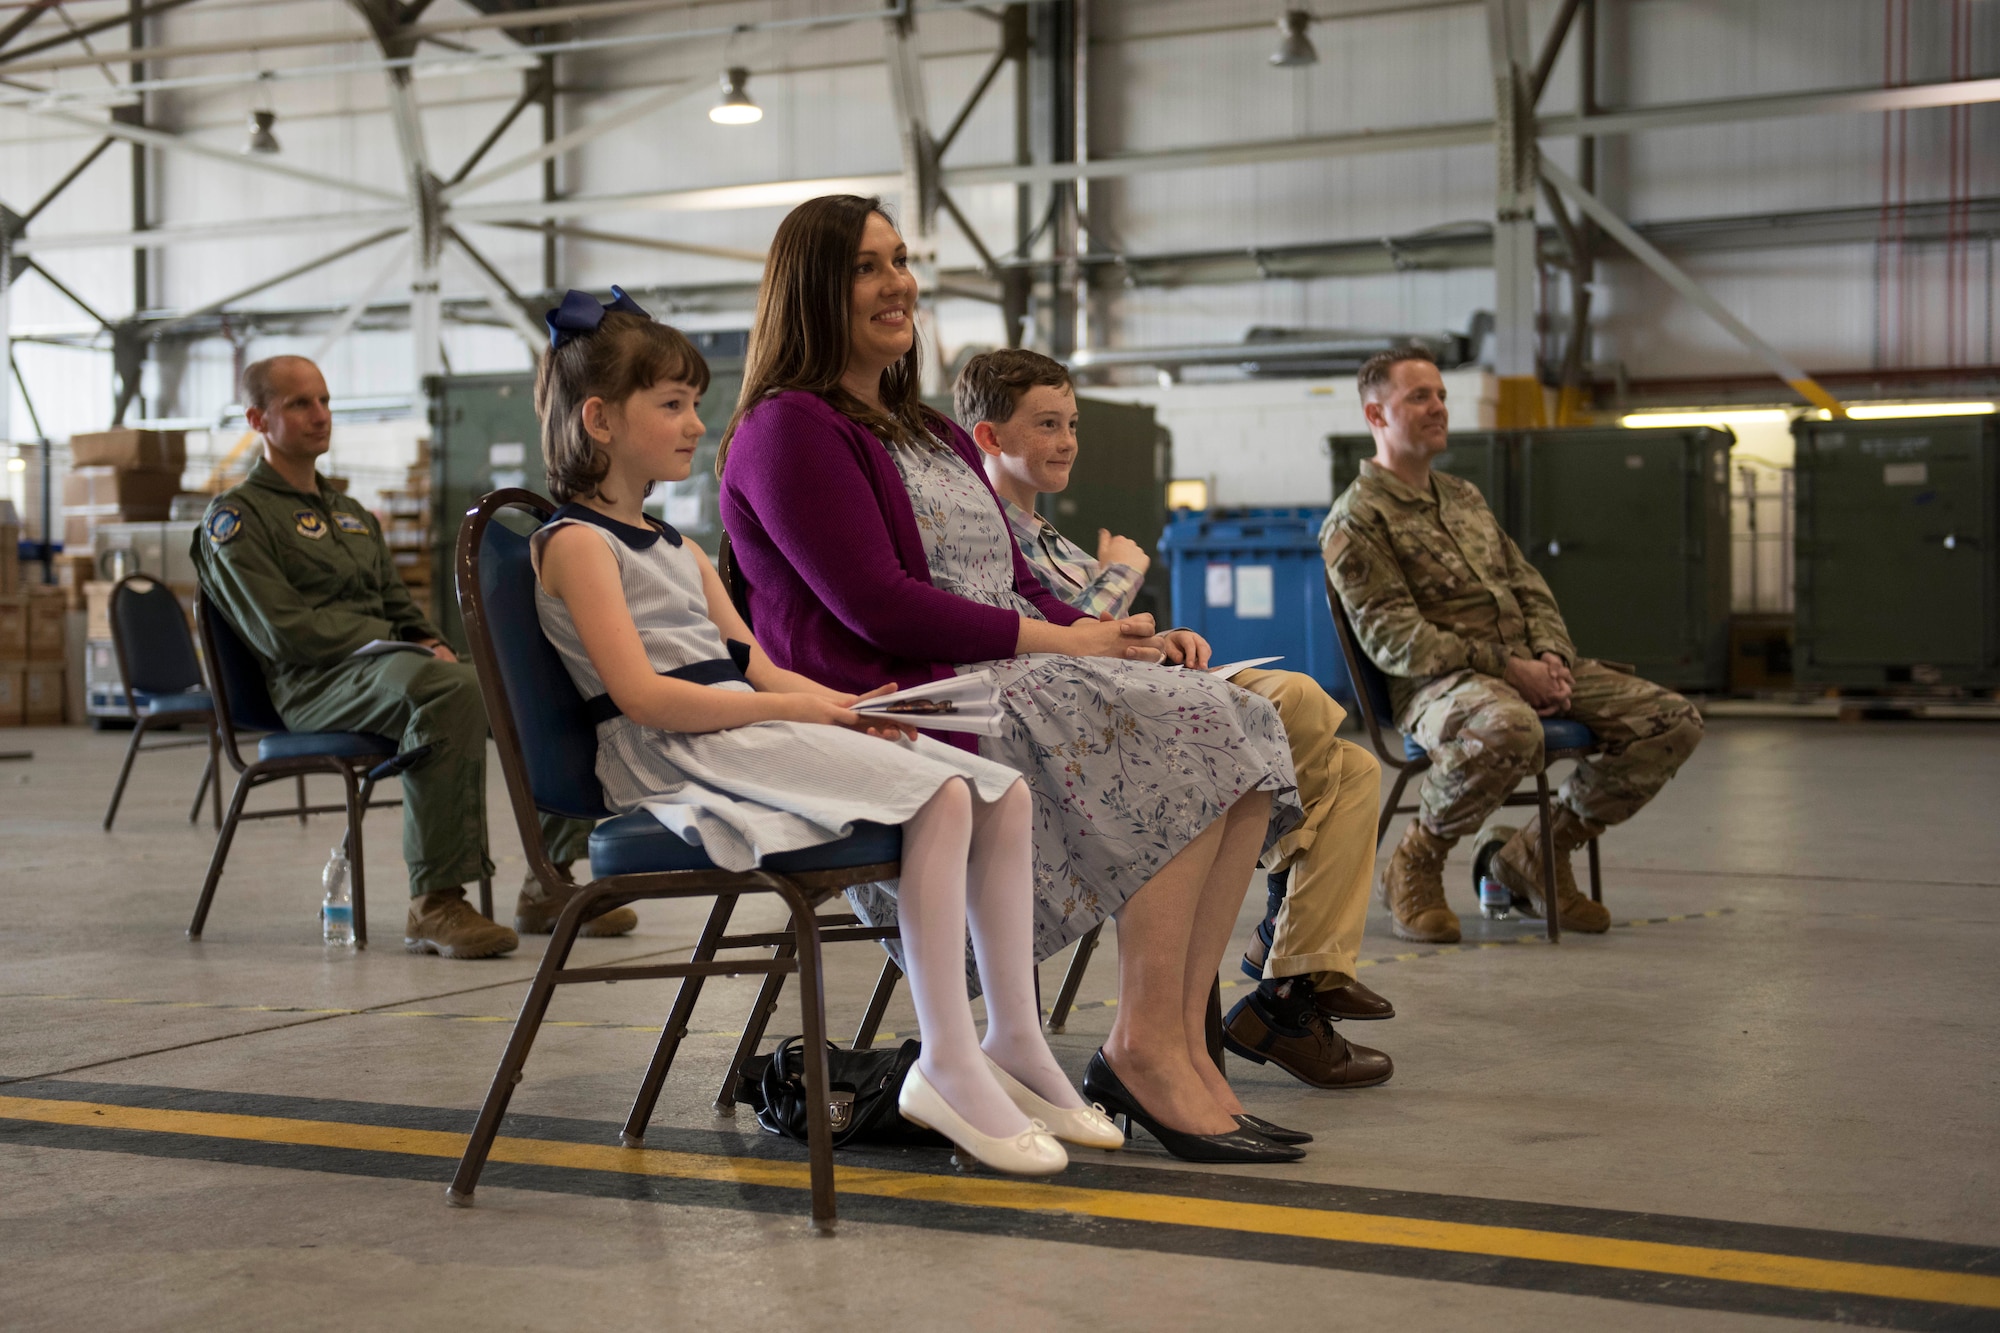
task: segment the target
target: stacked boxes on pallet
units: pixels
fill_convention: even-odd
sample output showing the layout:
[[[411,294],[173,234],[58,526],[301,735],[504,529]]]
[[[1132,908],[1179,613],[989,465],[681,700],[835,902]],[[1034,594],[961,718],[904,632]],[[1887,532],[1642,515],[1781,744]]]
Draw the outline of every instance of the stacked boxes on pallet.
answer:
[[[127,429],[73,435],[70,442],[72,468],[63,485],[63,546],[72,553],[91,550],[97,528],[105,523],[167,520],[185,468],[185,432]]]
[[[0,726],[59,725],[64,719],[65,602],[59,589],[33,584],[20,591],[0,596]]]

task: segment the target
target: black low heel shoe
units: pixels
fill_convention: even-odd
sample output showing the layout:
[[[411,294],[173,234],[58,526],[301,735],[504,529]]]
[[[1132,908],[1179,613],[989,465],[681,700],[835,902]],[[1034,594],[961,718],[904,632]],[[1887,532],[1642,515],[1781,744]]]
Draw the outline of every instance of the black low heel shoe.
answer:
[[[1101,1105],[1109,1115],[1125,1118],[1128,1137],[1132,1125],[1142,1126],[1157,1139],[1171,1155],[1182,1160],[1204,1163],[1276,1163],[1300,1160],[1305,1154],[1300,1148],[1280,1144],[1247,1128],[1224,1134],[1206,1135],[1180,1132],[1159,1124],[1134,1098],[1110,1068],[1101,1049],[1092,1055],[1081,1083],[1084,1097]]]
[[[1302,1145],[1313,1142],[1313,1135],[1304,1131],[1289,1129],[1249,1113],[1241,1113],[1233,1117],[1242,1127],[1280,1144],[1293,1145]]]

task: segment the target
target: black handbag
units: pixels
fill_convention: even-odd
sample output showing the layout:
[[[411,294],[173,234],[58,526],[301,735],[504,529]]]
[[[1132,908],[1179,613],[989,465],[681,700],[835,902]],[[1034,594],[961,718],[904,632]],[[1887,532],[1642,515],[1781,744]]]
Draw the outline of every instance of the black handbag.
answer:
[[[857,1051],[845,1050],[827,1043],[828,1095],[833,1147],[838,1148],[859,1143],[896,1146],[947,1146],[949,1141],[901,1117],[897,1103],[904,1078],[920,1056],[920,1042],[906,1039],[899,1047]],[[801,1037],[784,1038],[770,1055],[746,1059],[737,1084],[736,1100],[753,1108],[763,1129],[802,1142],[807,1141],[807,1102]]]

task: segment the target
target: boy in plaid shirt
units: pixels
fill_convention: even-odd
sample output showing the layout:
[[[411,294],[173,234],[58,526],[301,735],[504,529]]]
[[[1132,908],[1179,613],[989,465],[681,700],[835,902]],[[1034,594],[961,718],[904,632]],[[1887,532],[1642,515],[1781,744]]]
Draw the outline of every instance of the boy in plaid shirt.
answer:
[[[1251,669],[1233,676],[1233,683],[1269,699],[1278,709],[1290,740],[1307,819],[1270,854],[1270,909],[1242,966],[1260,986],[1232,1009],[1225,1023],[1225,1042],[1232,1051],[1259,1063],[1270,1061],[1314,1087],[1347,1088],[1381,1084],[1394,1070],[1387,1054],[1348,1042],[1331,1028],[1332,1020],[1393,1018],[1393,1006],[1354,979],[1373,869],[1380,766],[1364,749],[1335,737],[1345,713],[1312,678],[1300,673]],[[957,416],[986,456],[985,464],[1019,549],[1054,595],[1086,612],[1114,616],[1126,614],[1150,563],[1144,550],[1129,539],[1100,530],[1095,558],[1035,512],[1036,495],[1065,490],[1077,454],[1075,393],[1061,364],[1032,351],[1011,348],[977,355],[964,367],[954,388]],[[1199,670],[1209,666],[1209,645],[1190,630],[1166,633],[1168,659]]]

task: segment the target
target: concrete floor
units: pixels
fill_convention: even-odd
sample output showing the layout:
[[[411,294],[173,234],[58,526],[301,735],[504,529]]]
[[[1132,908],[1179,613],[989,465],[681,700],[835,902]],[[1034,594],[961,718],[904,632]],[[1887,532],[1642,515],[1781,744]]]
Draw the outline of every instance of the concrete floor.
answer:
[[[1485,1259],[1372,1232],[1351,1243],[1309,1240],[1192,1211],[1173,1226],[844,1197],[838,1237],[814,1237],[798,1192],[603,1184],[603,1172],[495,1171],[469,1211],[443,1205],[448,1158],[244,1145],[229,1129],[97,1130],[87,1119],[122,1104],[463,1131],[484,1093],[541,941],[506,959],[459,964],[399,950],[402,880],[393,813],[370,820],[375,949],[330,958],[316,941],[317,878],[337,821],[246,825],[202,943],[182,938],[213,836],[184,822],[200,752],[144,757],[114,834],[98,826],[125,737],[73,729],[0,732],[0,749],[34,749],[0,775],[0,1322],[10,1328],[543,1327],[664,1316],[676,1327],[1159,1327],[1309,1321],[1314,1328],[1749,1328],[1831,1318],[1901,1327],[2000,1327],[1999,1302],[2000,1274],[2000,967],[2000,732],[1980,724],[1717,721],[1681,780],[1605,845],[1606,898],[1620,927],[1549,950],[1526,924],[1479,922],[1461,857],[1447,871],[1469,944],[1439,951],[1393,941],[1379,906],[1369,924],[1364,979],[1398,1004],[1398,1019],[1344,1030],[1396,1057],[1396,1078],[1378,1089],[1328,1095],[1234,1059],[1230,1071],[1253,1110],[1320,1135],[1304,1162],[1274,1171],[1189,1169],[1141,1141],[1071,1169],[1090,1188],[1625,1238],[1840,1261],[1827,1279],[1675,1280],[1651,1259]],[[512,1107],[508,1134],[612,1144],[671,990],[648,982],[562,992]],[[709,1108],[753,984],[712,982],[655,1119],[656,1145],[796,1162],[800,1154]],[[580,944],[580,961],[677,953],[691,944],[700,909],[648,903],[635,936]],[[1108,1027],[1115,958],[1106,947],[1057,1053],[1077,1073]],[[880,961],[871,945],[830,950],[829,1002],[838,1029],[858,1016]],[[503,916],[523,869],[495,764],[489,794]],[[955,1179],[942,1153],[875,1153],[842,1161]],[[86,1103],[82,1125],[50,1122],[57,1104]],[[1263,899],[1258,885],[1238,930],[1246,939]],[[900,994],[886,1026],[914,1030]],[[789,994],[773,1031],[797,1030]]]

